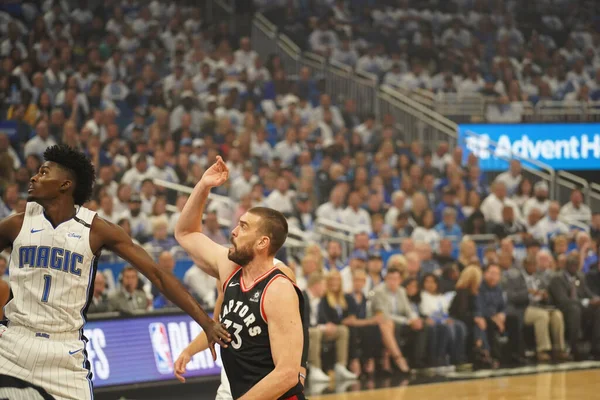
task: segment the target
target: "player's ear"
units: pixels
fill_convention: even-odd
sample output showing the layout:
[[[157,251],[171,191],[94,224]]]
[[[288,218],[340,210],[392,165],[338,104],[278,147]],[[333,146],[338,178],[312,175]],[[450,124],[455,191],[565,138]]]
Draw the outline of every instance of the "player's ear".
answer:
[[[63,181],[60,187],[60,190],[64,192],[68,191],[72,186],[73,182],[69,179],[67,179]]]
[[[270,245],[270,241],[269,237],[265,236],[262,236],[259,241],[258,244],[258,249],[261,250],[267,249]]]

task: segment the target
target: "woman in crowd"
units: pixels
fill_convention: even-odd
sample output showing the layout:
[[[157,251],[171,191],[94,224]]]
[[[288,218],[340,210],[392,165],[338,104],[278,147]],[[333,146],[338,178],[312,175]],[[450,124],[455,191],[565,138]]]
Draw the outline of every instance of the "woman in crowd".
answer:
[[[450,318],[449,314],[450,296],[439,293],[439,282],[437,276],[430,274],[426,274],[423,279],[422,284],[420,311],[427,319],[428,326],[440,327],[435,330],[437,342],[439,346],[435,354],[442,356],[437,365],[445,365],[445,359],[446,352],[449,353],[451,365],[460,365],[464,363],[466,359],[465,350],[467,332],[467,328],[464,322],[460,320]],[[438,343],[442,343],[446,346],[443,347]]]
[[[412,197],[409,221],[412,226],[415,227],[422,225],[423,221],[423,217],[425,213],[428,209],[428,203],[426,198],[424,194],[420,192],[416,192]]]
[[[522,210],[525,203],[532,195],[532,191],[533,187],[531,182],[528,178],[523,178],[518,185],[515,193],[512,198],[519,208]]]
[[[460,271],[464,270],[466,266],[471,265],[477,257],[477,250],[476,245],[474,241],[469,239],[463,239],[459,245],[459,255],[457,261],[458,266]]]
[[[363,269],[353,270],[353,285],[352,292],[345,295],[348,306],[348,312],[349,316],[342,322],[350,328],[350,365],[349,369],[358,376],[362,373],[366,375],[372,375],[375,370],[375,360],[381,356],[382,352],[382,346],[381,334],[378,325],[382,320],[382,315],[368,317],[367,308],[367,299],[364,293],[364,288],[368,277]],[[335,270],[328,274],[328,294],[329,292],[329,281],[333,280],[331,285],[335,286],[340,274]]]
[[[498,367],[497,361],[493,360],[490,355],[490,348],[485,331],[475,323],[476,301],[482,279],[482,272],[480,267],[476,265],[469,265],[462,271],[456,286],[456,294],[452,301],[448,311],[449,316],[455,320],[463,322],[471,336],[467,341],[467,349],[472,347],[474,352],[473,357],[478,364],[484,367]]]
[[[434,216],[434,212],[430,209],[426,209],[422,216],[422,224],[419,224],[414,230],[411,237],[415,242],[424,242],[430,245],[433,249],[437,249],[439,242],[441,238],[438,232],[434,228],[435,221]]]
[[[435,367],[447,365],[445,359],[450,333],[447,326],[442,323],[438,323],[421,312],[422,299],[422,293],[419,287],[419,281],[415,278],[409,278],[402,284],[405,288],[407,296],[415,313],[419,315],[423,319],[427,332],[427,341],[430,359],[430,365]]]

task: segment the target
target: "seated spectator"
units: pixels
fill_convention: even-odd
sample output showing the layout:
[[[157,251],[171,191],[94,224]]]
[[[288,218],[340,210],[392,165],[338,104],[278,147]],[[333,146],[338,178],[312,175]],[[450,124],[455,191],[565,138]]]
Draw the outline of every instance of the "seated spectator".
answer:
[[[537,261],[535,255],[530,255],[524,260],[523,269],[514,268],[508,271],[504,285],[507,295],[507,314],[514,315],[523,320],[525,325],[533,325],[536,339],[537,362],[549,362],[553,358],[557,361],[568,361],[568,355],[565,351],[564,338],[564,323],[562,313],[550,305],[548,291],[537,269]]]
[[[342,277],[342,282],[343,288],[345,293],[350,293],[352,289],[352,276],[356,270],[364,270],[366,274],[366,267],[367,257],[360,255],[356,255],[350,257],[348,266],[344,267],[340,272]],[[365,285],[365,294],[369,293],[368,292]]]
[[[512,197],[513,201],[516,203],[520,210],[522,210],[524,205],[526,201],[530,199],[532,195],[532,189],[533,187],[530,180],[524,177],[519,183]]]
[[[91,301],[87,312],[91,314],[96,313],[101,313],[111,311],[110,306],[106,292],[107,288],[105,277],[103,273],[99,271],[96,275],[94,282],[94,288]],[[0,303],[1,305],[1,298]]]
[[[433,248],[437,249],[439,242],[441,238],[438,232],[434,228],[434,215],[432,210],[428,209],[424,212],[422,220],[422,224],[416,227],[412,233],[411,238],[416,242],[424,242],[428,244]]]
[[[439,276],[441,273],[441,268],[437,261],[433,258],[433,254],[431,246],[427,243],[423,242],[417,242],[415,245],[415,250],[419,257],[420,263],[420,275],[422,276],[428,273],[432,273]]]
[[[319,305],[318,314],[318,324],[325,327],[322,338],[322,340],[329,341],[334,340],[336,343],[336,363],[334,369],[336,376],[336,381],[352,379],[356,379],[358,377],[347,369],[348,362],[349,342],[349,329],[346,323],[356,315],[350,315],[347,301],[342,288],[340,273],[336,270],[332,270],[326,276],[326,292]]]
[[[221,229],[216,212],[212,211],[206,213],[203,226],[203,233],[210,239],[214,242],[221,245],[225,245],[229,244],[229,240],[225,234],[223,229]]]
[[[391,227],[391,237],[396,238],[410,238],[414,230],[413,226],[409,223],[409,213],[405,211],[398,214],[394,223]]]
[[[384,284],[376,288],[372,300],[372,311],[374,315],[382,314],[385,320],[380,326],[383,342],[388,354],[399,369],[405,373],[409,372],[409,366],[400,349],[399,343],[406,341],[412,350],[412,362],[415,367],[421,367],[425,365],[424,358],[426,354],[426,334],[422,321],[412,308],[404,290],[401,286],[402,277],[399,270],[392,269],[387,271]]]
[[[412,197],[411,202],[411,206],[409,220],[410,225],[415,228],[418,226],[422,225],[423,216],[428,209],[428,203],[427,199],[423,193],[419,192],[415,192]]]
[[[503,239],[507,237],[519,236],[523,238],[526,234],[526,229],[524,225],[518,221],[515,220],[514,209],[509,206],[504,206],[502,210],[502,222],[494,225],[493,230],[494,234],[499,238],[497,239]]]
[[[383,321],[383,317],[380,315],[368,318],[367,299],[364,293],[367,280],[367,275],[364,270],[358,269],[353,272],[353,287],[351,292],[346,295],[349,316],[346,320],[345,324],[350,327],[350,365],[349,369],[357,376],[361,376],[361,371],[368,375],[372,375],[375,371],[375,359],[379,358],[382,352],[381,333],[378,325]]]
[[[291,215],[294,209],[293,206],[293,200],[296,194],[293,190],[290,190],[290,184],[284,177],[278,177],[277,182],[276,189],[270,193],[265,201],[266,206],[277,210],[287,215]]]
[[[329,271],[333,269],[340,271],[344,268],[345,265],[342,260],[342,247],[339,241],[331,240],[327,242],[326,250],[327,254],[324,260],[324,268]]]
[[[206,308],[210,309],[214,307],[217,296],[216,284],[217,280],[213,277],[205,273],[201,268],[194,264],[186,271],[183,278],[183,282],[193,296]]]
[[[449,310],[449,315],[454,319],[462,321],[471,333],[471,339],[469,343],[474,346],[474,361],[479,365],[486,367],[497,367],[497,362],[491,358],[489,347],[485,331],[486,327],[484,322],[478,316],[478,308],[477,301],[482,279],[482,272],[480,267],[476,265],[468,265],[462,271],[456,285],[456,294],[451,303]]]
[[[476,209],[466,220],[463,227],[463,233],[466,235],[484,234],[488,233],[487,230],[487,225],[484,216],[480,209]]]
[[[581,271],[583,274],[587,274],[591,268],[597,264],[599,260],[598,253],[598,246],[596,242],[591,240],[590,236],[587,232],[580,231],[575,235],[575,239],[576,249],[579,252],[581,260]]]
[[[306,290],[307,286],[310,275],[316,272],[323,273],[323,267],[317,258],[307,253],[301,260],[301,269],[296,272],[296,280],[297,286],[302,290]]]
[[[438,233],[441,239],[448,238],[452,241],[453,245],[457,246],[460,242],[462,238],[462,232],[460,226],[456,223],[457,219],[456,209],[447,207],[443,209],[442,221],[438,223],[435,227],[435,229]]]
[[[153,228],[152,238],[149,242],[144,245],[144,247],[149,253],[154,254],[158,254],[162,251],[169,251],[178,245],[174,237],[168,236],[168,221],[165,216],[165,218],[158,218],[153,221]]]
[[[456,205],[457,203],[456,195],[456,191],[450,186],[446,186],[443,190],[442,200],[439,202],[435,208],[435,221],[438,223],[443,221],[443,213],[445,209],[449,208],[455,210],[456,221],[461,223],[465,218],[460,207]]]
[[[376,252],[372,252],[368,257],[366,270],[367,274],[367,283],[365,287],[367,293],[373,290],[383,282],[383,261],[380,253]]]
[[[340,215],[340,222],[353,227],[358,230],[369,233],[372,233],[371,217],[367,211],[360,207],[361,199],[359,192],[355,191],[350,193],[348,197],[348,205]]]
[[[406,257],[401,254],[394,254],[388,258],[385,269],[386,271],[392,268],[400,271],[403,281],[407,276],[407,266]]]
[[[505,184],[508,195],[512,196],[516,194],[517,190],[520,186],[520,184],[523,179],[522,174],[522,170],[521,161],[514,159],[509,162],[509,167],[508,171],[503,172],[496,177],[495,181],[502,182]],[[517,205],[522,206],[522,203]]]
[[[570,231],[568,226],[563,222],[559,220],[559,216],[560,206],[558,202],[552,201],[548,207],[548,212],[546,217],[541,219],[532,229],[530,233],[534,238],[543,242],[548,244],[550,240],[559,235],[568,235]]]
[[[405,278],[414,278],[420,281],[421,276],[422,278],[421,264],[421,260],[418,252],[414,251],[409,251],[411,252],[406,253],[405,257],[406,261],[406,274]]]
[[[579,255],[575,252],[567,255],[565,270],[556,274],[550,283],[548,291],[554,303],[563,314],[570,344],[571,352],[576,360],[581,360],[583,356],[578,346],[578,342],[583,332],[587,333],[591,340],[593,355],[600,356],[600,298],[592,292],[586,283],[584,275],[579,271],[580,265]]]
[[[537,209],[544,215],[547,213],[550,202],[548,199],[548,187],[547,183],[543,181],[538,181],[534,186],[534,195],[527,200],[525,202],[522,207],[523,211],[523,215],[527,218],[530,213],[532,209]]]
[[[573,220],[581,222],[589,225],[591,223],[592,215],[589,206],[583,203],[583,194],[580,189],[575,189],[571,192],[570,201],[561,207],[560,212],[560,219],[567,221]]]
[[[149,308],[149,302],[147,297],[143,290],[138,289],[139,278],[138,273],[132,266],[127,265],[123,269],[119,278],[120,288],[119,290],[109,296],[109,306],[110,310],[118,311],[128,314],[138,311],[147,311]]]
[[[505,206],[513,208],[515,220],[520,221],[522,218],[518,207],[514,201],[507,197],[507,190],[504,182],[495,180],[492,186],[492,192],[485,199],[481,205],[481,210],[487,222],[498,224],[502,223],[502,211]]]
[[[445,358],[447,353],[450,357],[450,364],[455,365],[465,364],[466,360],[466,352],[467,328],[464,322],[449,317],[450,297],[440,293],[439,288],[439,282],[437,276],[430,274],[426,274],[423,278],[422,285],[420,309],[421,314],[427,318],[426,323],[429,326],[437,326],[436,333],[438,340],[446,345],[437,349],[436,354],[441,357],[438,360],[438,365],[446,365]],[[446,335],[446,341],[442,338]]]
[[[509,348],[514,352],[510,355],[515,362],[521,362],[522,352],[523,351],[520,334],[520,327],[518,319],[513,316],[507,316],[506,312],[506,303],[504,299],[502,286],[500,285],[502,276],[502,271],[500,266],[496,264],[489,264],[485,270],[484,277],[477,299],[477,310],[475,318],[476,323],[486,334],[483,338],[486,343],[485,347],[490,349],[493,356],[497,359],[506,359],[500,346],[500,336],[507,336],[510,343]]]
[[[446,238],[447,239],[441,239],[438,250],[434,253],[434,258],[441,267],[444,268],[448,265],[458,263],[454,256],[455,253],[453,243],[451,240]]]

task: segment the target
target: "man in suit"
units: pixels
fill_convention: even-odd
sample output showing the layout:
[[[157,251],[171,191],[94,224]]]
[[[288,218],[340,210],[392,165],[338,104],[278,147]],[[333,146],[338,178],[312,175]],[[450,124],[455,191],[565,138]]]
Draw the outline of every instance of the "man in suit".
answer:
[[[582,354],[578,351],[577,344],[582,332],[586,331],[590,333],[592,345],[592,352],[595,357],[600,357],[600,297],[594,295],[587,285],[583,274],[579,271],[580,263],[579,255],[575,252],[571,252],[567,257],[565,269],[562,273],[558,274],[551,280],[549,289],[550,297],[555,305],[561,310],[565,318],[568,333],[572,351],[576,359],[583,359]]]
[[[121,289],[110,296],[109,299],[110,308],[113,310],[125,313],[131,313],[135,311],[143,311],[149,309],[149,304],[148,299],[144,291],[137,289],[139,280],[136,269],[128,265],[124,267],[124,268],[121,274]]]
[[[535,333],[538,362],[548,362],[552,359],[549,353],[553,349],[553,356],[556,361],[565,361],[569,359],[565,351],[564,338],[564,324],[562,312],[548,305],[548,293],[537,270],[536,257],[530,254],[524,261],[523,268],[511,268],[505,273],[506,281],[504,285],[507,296],[507,306],[506,311],[508,315],[514,315],[526,325],[533,325]]]
[[[425,366],[425,359],[427,355],[426,344],[426,334],[423,323],[418,314],[412,308],[405,291],[401,286],[401,272],[396,269],[389,269],[386,275],[384,283],[376,288],[372,299],[372,310],[375,315],[382,314],[386,320],[380,326],[385,347],[391,354],[397,366],[404,372],[409,371],[400,349],[399,343],[407,342],[409,348],[413,350],[411,360],[415,368],[421,368]]]
[[[309,275],[307,288],[303,293],[305,300],[304,304],[305,310],[304,314],[309,323],[309,345],[308,362],[310,366],[308,379],[313,382],[329,382],[329,377],[322,369],[322,364],[321,353],[323,340],[334,340],[336,344],[336,354],[337,362],[335,367],[336,373],[339,377],[343,378],[345,366],[348,360],[349,342],[349,331],[347,326],[339,326],[332,323],[322,324],[318,324],[319,305],[326,293],[325,278],[321,273],[316,272]]]
[[[111,311],[110,306],[106,292],[106,282],[104,274],[101,272],[97,272],[94,283],[94,290],[93,294],[92,299],[89,306],[88,313],[100,313],[107,312]]]

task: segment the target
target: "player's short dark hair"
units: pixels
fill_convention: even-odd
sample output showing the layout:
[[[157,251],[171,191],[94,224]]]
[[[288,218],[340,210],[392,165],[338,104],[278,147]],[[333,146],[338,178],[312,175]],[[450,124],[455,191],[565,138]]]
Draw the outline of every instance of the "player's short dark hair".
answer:
[[[261,218],[261,225],[259,230],[262,234],[270,238],[269,255],[275,255],[286,241],[288,233],[288,224],[284,215],[280,211],[265,207],[254,207],[247,211]]]
[[[73,193],[74,203],[77,205],[82,205],[91,198],[95,179],[95,170],[93,165],[85,154],[66,145],[55,145],[46,149],[43,155],[45,160],[53,162],[59,165],[70,173],[75,182]]]

